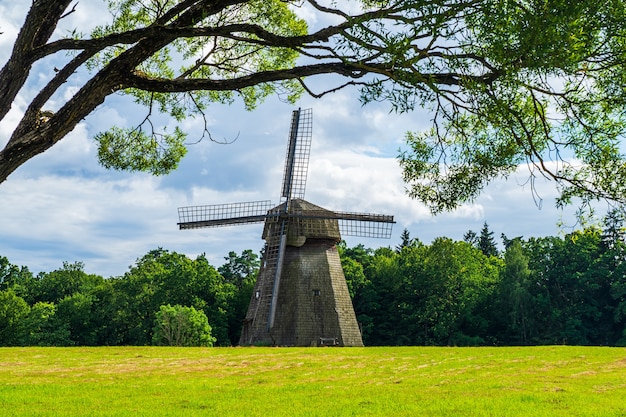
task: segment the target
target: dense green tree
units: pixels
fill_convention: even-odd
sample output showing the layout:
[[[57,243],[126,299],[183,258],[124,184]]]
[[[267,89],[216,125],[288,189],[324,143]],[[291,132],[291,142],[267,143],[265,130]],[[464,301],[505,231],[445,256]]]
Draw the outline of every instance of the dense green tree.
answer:
[[[239,289],[248,284],[252,279],[253,283],[261,263],[258,255],[248,248],[247,250],[242,251],[241,255],[237,255],[235,252],[231,251],[225,259],[227,262],[218,268],[218,271],[224,278],[226,282],[234,285]]]
[[[23,330],[20,341],[20,345],[33,346],[70,346],[75,344],[71,337],[69,325],[66,321],[56,319],[56,315],[57,307],[52,303],[42,302],[38,302],[31,307],[27,316],[24,320]]]
[[[498,259],[485,257],[480,251],[463,242],[454,242],[448,239],[439,238],[434,241],[427,251],[424,268],[424,275],[428,277],[428,281],[424,281],[427,293],[424,318],[431,340],[436,344],[453,345],[481,344],[485,342],[486,331],[488,327],[486,311],[494,295],[498,279],[498,270],[500,263]]]
[[[15,276],[18,274],[18,267],[14,265],[9,262],[8,258],[4,257],[5,256],[0,256],[0,289],[2,290],[6,289],[11,286]]]
[[[155,322],[153,332],[153,343],[157,345],[176,346],[212,346],[216,339],[211,336],[211,327],[204,312],[199,311],[192,307],[188,307],[177,305],[171,306],[170,304],[161,306],[155,317]]]
[[[403,333],[403,326],[400,319],[398,294],[402,293],[402,279],[396,267],[396,262],[399,255],[395,252],[384,252],[382,253],[374,253],[368,266],[364,269],[366,276],[365,285],[355,297],[355,307],[357,318],[361,323],[364,343],[368,345],[391,345],[402,344],[399,340],[405,340]]]
[[[511,242],[504,255],[504,265],[500,279],[500,290],[499,299],[501,304],[493,316],[495,320],[505,322],[499,338],[500,342],[516,344],[529,344],[533,330],[533,319],[531,287],[531,272],[528,266],[528,259],[524,253],[521,242],[517,239]]]
[[[24,330],[24,321],[28,314],[30,309],[27,303],[12,290],[9,289],[0,291],[0,346],[11,346],[20,344],[22,334]]]
[[[258,256],[251,250],[244,250],[239,256],[234,252],[231,251],[226,259],[226,263],[218,268],[218,271],[222,276],[226,282],[235,286],[235,292],[231,302],[229,302],[228,319],[228,333],[231,345],[238,344],[243,323],[250,301],[261,262]]]
[[[487,337],[490,299],[494,294],[497,285],[499,262],[498,258],[487,258],[478,250],[463,242],[454,242],[448,239],[437,239],[430,245],[418,245],[404,248],[399,253],[388,250],[376,250],[366,273],[366,285],[361,289],[362,297],[355,305],[357,316],[363,325],[364,342],[371,345],[450,344],[482,344]]]
[[[26,268],[12,268],[16,273],[11,280],[5,281],[31,305],[31,311],[26,319],[27,327],[22,343],[41,345],[96,345],[119,344],[119,337],[115,334],[117,329],[115,296],[111,280],[105,280],[100,276],[84,272],[84,265],[80,262],[71,263],[65,262],[62,268],[46,273],[40,273],[35,279]]]
[[[603,246],[608,250],[613,250],[614,254],[617,258],[616,261],[621,261],[623,258],[621,251],[623,248],[623,244],[626,243],[626,229],[625,225],[626,217],[626,211],[622,206],[608,211],[603,220],[602,241]]]
[[[370,249],[366,249],[361,245],[354,248],[348,248],[344,240],[337,245],[342,267],[350,295],[354,302],[361,292],[367,281],[364,270],[364,264],[368,266],[369,262],[368,259],[371,253]]]
[[[81,262],[73,262],[75,263],[64,262],[62,267],[51,272],[38,274],[33,289],[30,293],[30,301],[34,303],[39,301],[56,303],[67,296],[71,296],[77,293],[89,294],[99,285],[103,282],[104,278],[94,274],[89,274],[84,271],[84,264]]]
[[[362,265],[364,271],[367,271],[371,266],[374,260],[374,251],[370,248],[366,248],[363,244],[359,244],[351,248],[347,247],[344,241],[343,241],[338,244],[338,248],[341,258],[345,258],[344,257],[352,259],[356,261]]]
[[[90,337],[94,344],[101,345],[118,345],[122,344],[125,323],[124,319],[127,313],[124,308],[128,305],[124,303],[128,300],[115,286],[119,279],[110,278],[103,281],[94,288],[89,293],[91,308],[90,313],[91,335]]]
[[[378,297],[365,271],[371,268],[373,261],[373,251],[360,244],[352,248],[348,248],[344,240],[337,245],[343,270],[357,319],[360,326],[364,343],[369,344],[374,344],[370,339],[373,329],[374,323],[373,312],[377,310],[379,306],[377,301]]]
[[[609,211],[605,217],[603,223],[604,226],[601,237],[601,256],[598,260],[598,265],[596,265],[596,269],[602,270],[607,277],[609,284],[610,300],[605,300],[601,301],[604,305],[613,306],[613,329],[614,337],[608,339],[605,343],[613,343],[621,345],[626,345],[626,229],[624,224],[626,220],[623,206]]]
[[[18,295],[22,297],[28,297],[27,290],[32,287],[34,277],[27,267],[14,265],[4,256],[0,256],[0,290],[11,289]]]
[[[616,340],[609,340],[606,344],[616,344],[622,346],[626,346],[626,269],[623,265],[619,267],[620,273],[618,278],[611,283],[611,297],[616,303],[615,309],[613,317],[616,327]]]
[[[350,296],[353,300],[366,284],[367,280],[363,271],[363,267],[360,263],[353,259],[345,256],[341,257],[341,263]]]
[[[70,339],[73,344],[84,346],[89,345],[98,345],[96,330],[93,322],[96,318],[93,309],[93,296],[77,292],[69,296],[66,296],[57,303],[55,318],[66,326],[70,333]]]
[[[601,231],[595,227],[580,231],[576,231],[561,238],[553,237],[531,239],[524,245],[531,271],[533,302],[536,320],[536,328],[541,330],[531,342],[541,344],[603,344],[612,339],[613,309],[610,295],[611,283],[607,268],[602,265],[601,242]]]

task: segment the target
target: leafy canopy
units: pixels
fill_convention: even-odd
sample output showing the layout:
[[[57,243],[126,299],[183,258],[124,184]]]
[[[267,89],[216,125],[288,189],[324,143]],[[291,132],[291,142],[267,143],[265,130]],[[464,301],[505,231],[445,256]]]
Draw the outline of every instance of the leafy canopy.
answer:
[[[127,94],[146,109],[146,118],[133,127],[118,126],[94,136],[99,145],[98,159],[105,167],[165,174],[175,168],[187,149],[187,135],[180,127],[162,128],[154,120],[155,114],[166,114],[178,123],[191,116],[205,119],[209,104],[242,100],[250,110],[273,93],[292,103],[304,92],[317,98],[349,86],[360,88],[362,102],[385,101],[393,111],[407,112],[421,106],[432,110],[432,128],[424,132],[407,132],[407,148],[398,155],[410,195],[425,202],[433,212],[448,210],[475,198],[491,180],[511,174],[521,164],[527,164],[531,181],[540,175],[556,181],[561,192],[558,204],[602,198],[622,202],[626,199],[626,170],[620,142],[624,133],[626,17],[624,1],[506,0],[349,0],[341,2],[309,0],[107,0],[113,17],[108,24],[95,28],[91,34],[52,39],[58,22],[73,11],[70,0],[33,1],[9,60],[0,72],[0,120],[4,118],[26,82],[35,63],[47,57],[72,53],[32,100],[0,156],[0,182],[29,159],[58,142],[112,93]],[[81,85],[73,95],[51,110],[43,108],[52,96],[58,97],[69,80]],[[320,92],[311,87],[309,77],[333,73],[335,84]],[[310,29],[301,15],[323,23],[319,29]],[[87,81],[75,77],[84,68],[91,71]],[[203,137],[211,138],[207,127]]]
[[[177,37],[137,65],[133,71],[135,75],[160,81],[185,78],[189,80],[228,79],[245,76],[251,73],[294,67],[298,54],[295,50],[283,47],[271,48],[258,44],[259,38],[252,33],[248,42],[235,33],[228,36],[218,36],[217,29],[252,22],[266,30],[281,36],[298,36],[306,34],[307,28],[303,20],[298,19],[287,3],[278,0],[244,2],[225,8],[220,12],[197,17],[193,27],[217,33],[207,36]],[[187,134],[177,126],[172,133],[157,130],[147,116],[143,123],[137,127],[129,128],[114,127],[95,136],[99,144],[98,157],[101,164],[108,168],[151,172],[156,175],[165,174],[176,168],[179,161],[186,153]],[[201,89],[178,92],[159,92],[136,88],[129,88],[121,92],[133,96],[136,102],[148,108],[150,116],[153,108],[172,117],[179,122],[190,116],[204,116],[207,106],[212,102],[232,104],[237,93],[243,101],[247,109],[251,110],[266,97],[279,91],[286,91],[288,100],[292,102],[301,94],[301,88],[290,79],[271,84],[257,84],[235,89]],[[176,0],[154,1],[149,4],[140,0],[109,0],[108,5],[114,17],[113,22],[109,25],[98,27],[92,33],[92,38],[104,38],[120,33],[162,25],[173,18],[167,14],[182,6]],[[91,70],[103,68],[134,45],[113,45],[104,49],[86,63]]]
[[[410,185],[410,195],[426,202],[434,212],[451,209],[461,202],[473,200],[493,178],[510,175],[520,164],[528,163],[531,182],[539,174],[557,181],[561,192],[557,205],[569,204],[576,196],[586,203],[599,197],[624,202],[626,186],[626,169],[621,141],[625,132],[624,99],[625,18],[623,1],[594,2],[544,1],[517,1],[499,0],[478,2],[459,13],[453,43],[449,36],[444,36],[449,44],[440,48],[440,69],[458,74],[460,82],[451,88],[433,87],[422,102],[434,104],[435,122],[430,131],[406,134],[409,149],[399,156],[405,179]],[[483,74],[483,80],[476,79],[476,74]]]

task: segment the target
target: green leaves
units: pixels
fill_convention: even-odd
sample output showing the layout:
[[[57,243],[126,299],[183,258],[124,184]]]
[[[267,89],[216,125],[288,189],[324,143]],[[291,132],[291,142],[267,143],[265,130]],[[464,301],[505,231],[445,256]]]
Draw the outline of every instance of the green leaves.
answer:
[[[153,342],[155,345],[176,346],[212,346],[216,339],[211,336],[211,327],[208,322],[207,316],[201,311],[199,311],[192,307],[188,307],[177,305],[173,306],[169,305],[162,305],[156,314],[155,323],[153,331]]]
[[[164,34],[166,26],[171,32],[187,31],[189,35],[163,35],[162,46],[151,53],[144,53],[140,44],[145,41],[138,37],[136,42],[122,41],[102,50],[88,62],[88,68],[95,72],[121,60],[121,55],[135,51],[146,56],[135,63],[131,69],[134,76],[166,85],[169,81],[192,80],[229,80],[259,72],[286,69],[294,66],[299,52],[291,47],[272,46],[263,36],[297,36],[307,34],[305,20],[299,19],[287,3],[278,0],[242,2],[236,5],[219,7],[168,0],[161,1],[109,0],[109,7],[114,17],[112,24],[96,28],[91,35],[95,38],[126,34],[145,28],[161,28]],[[190,117],[205,117],[205,111],[211,103],[231,104],[239,97],[248,110],[252,110],[268,96],[278,93],[287,101],[293,102],[305,91],[297,81],[288,79],[281,81],[255,84],[236,88],[189,88],[186,92],[149,91],[138,88],[124,88],[120,92],[134,97],[135,102],[145,107],[148,113],[144,121],[136,128],[114,127],[95,136],[99,145],[98,158],[103,167],[122,170],[145,171],[157,175],[165,174],[176,168],[186,151],[185,144],[186,135],[177,126],[173,132],[156,132],[152,125],[153,110],[171,116],[178,122]],[[151,129],[148,133],[142,128],[149,125]]]
[[[411,197],[417,198],[426,204],[433,213],[454,209],[458,203],[475,199],[490,180],[499,176],[511,174],[522,157],[517,154],[518,148],[506,135],[489,128],[484,119],[471,116],[456,119],[455,124],[450,124],[444,133],[435,129],[419,134],[407,133],[406,142],[410,149],[402,151],[399,156],[399,162],[403,172],[403,178],[409,187],[408,192]]]
[[[27,316],[30,309],[27,303],[11,289],[0,291],[0,345],[7,346],[19,345],[19,337],[23,327],[23,321]]]
[[[98,154],[98,160],[104,167],[120,170],[146,171],[156,175],[163,175],[176,168],[178,164],[187,151],[184,145],[186,136],[177,126],[172,134],[155,134],[149,135],[141,130],[133,129],[124,129],[115,127],[106,132],[96,135],[95,140],[99,143]]]
[[[457,86],[444,90],[437,86],[431,87],[437,98],[433,107],[435,127],[429,131],[406,136],[409,149],[401,152],[399,158],[411,196],[420,199],[435,213],[456,208],[460,204],[474,200],[489,182],[498,177],[505,177],[523,163],[556,182],[562,193],[556,205],[570,204],[576,199],[585,203],[600,197],[620,202],[626,201],[626,161],[619,148],[626,129],[623,94],[626,78],[624,71],[625,21],[622,2],[612,0],[606,4],[594,2],[493,0],[481,3],[469,14],[451,16],[442,25],[449,25],[455,18],[464,21],[466,29],[455,34],[445,60],[447,67],[459,74]]]

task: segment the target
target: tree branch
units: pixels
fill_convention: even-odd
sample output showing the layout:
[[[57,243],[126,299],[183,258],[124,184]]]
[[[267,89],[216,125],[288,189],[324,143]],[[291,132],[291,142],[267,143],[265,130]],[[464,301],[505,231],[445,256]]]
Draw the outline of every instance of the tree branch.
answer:
[[[47,42],[54,31],[59,20],[71,0],[59,0],[57,1],[34,1],[27,15],[24,23],[16,39],[11,55],[6,64],[0,71],[0,121],[4,118],[8,112],[19,91],[25,83],[33,64],[38,59],[32,54],[33,50]]]

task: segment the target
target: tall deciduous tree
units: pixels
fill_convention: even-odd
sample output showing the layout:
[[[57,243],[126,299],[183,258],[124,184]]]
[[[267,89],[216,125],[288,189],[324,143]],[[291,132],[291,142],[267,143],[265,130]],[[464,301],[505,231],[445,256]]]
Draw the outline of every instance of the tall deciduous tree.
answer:
[[[239,257],[233,250],[225,258],[227,262],[218,268],[218,271],[224,279],[226,283],[233,285],[235,289],[234,295],[229,303],[230,308],[228,312],[228,333],[231,345],[238,344],[242,327],[242,323],[245,317],[252,293],[257,274],[261,264],[259,257],[251,250],[248,249],[243,251]]]
[[[226,263],[219,267],[218,270],[227,283],[235,285],[239,289],[247,285],[251,282],[253,284],[261,264],[258,256],[252,250],[248,249],[243,251],[239,257],[235,252],[230,251],[228,257],[225,257]]]
[[[517,344],[528,344],[530,339],[533,325],[532,314],[532,296],[530,290],[532,284],[530,280],[531,271],[528,267],[528,259],[524,254],[520,240],[516,239],[510,245],[507,249],[504,255],[504,266],[501,272],[500,295],[501,306],[500,317],[493,316],[505,323],[506,330],[510,332],[511,342]]]
[[[0,256],[0,290],[11,289],[20,297],[24,297],[28,292],[33,283],[34,278],[31,272],[24,266],[18,267],[17,265],[11,264],[7,257]]]
[[[457,242],[444,238],[438,238],[433,241],[426,254],[423,268],[424,276],[428,278],[424,284],[425,302],[425,313],[422,319],[428,323],[428,333],[435,344],[474,344],[483,343],[487,327],[484,311],[490,304],[490,300],[494,295],[498,277],[499,260],[495,258],[487,258],[478,250],[463,242]]]
[[[9,289],[0,292],[0,346],[10,346],[19,344],[21,333],[22,335],[24,324],[24,320],[27,316],[30,309],[27,303],[21,297],[17,296],[13,290]]]
[[[589,228],[581,231],[576,231],[561,238],[549,237],[529,240],[524,245],[529,261],[529,268],[532,272],[530,278],[532,285],[528,288],[533,296],[533,312],[535,332],[535,338],[544,344],[553,343],[590,344],[615,343],[615,327],[613,322],[614,302],[611,298],[611,283],[613,279],[607,257],[602,257],[601,238],[601,231],[595,228]]]
[[[626,101],[624,68],[626,8],[622,0],[568,2],[553,0],[359,0],[340,2],[309,0],[108,0],[113,15],[111,21],[84,36],[80,27],[70,37],[54,35],[60,21],[83,3],[71,5],[71,0],[33,1],[0,77],[0,120],[4,119],[32,76],[34,65],[52,56],[62,62],[34,95],[0,155],[0,183],[25,162],[60,141],[111,94],[127,94],[146,107],[146,119],[133,128],[113,127],[96,135],[99,161],[106,167],[164,173],[174,168],[185,153],[185,134],[178,126],[169,131],[154,129],[149,116],[161,111],[180,121],[189,116],[203,116],[210,102],[230,103],[239,96],[250,109],[272,93],[294,101],[303,91],[317,97],[350,85],[360,88],[362,102],[386,100],[392,109],[405,112],[425,105],[433,110],[433,129],[425,134],[411,133],[406,137],[411,148],[400,157],[411,195],[425,201],[434,212],[453,208],[461,202],[475,198],[489,181],[512,172],[521,163],[530,162],[532,178],[540,173],[556,180],[562,186],[561,204],[578,195],[586,199],[598,196],[623,201],[626,195],[626,167],[618,147],[626,125],[622,109]],[[323,91],[314,91],[306,78],[325,74],[337,75],[336,84]],[[310,30],[295,10],[302,7],[313,19],[331,23],[318,30]],[[556,166],[547,163],[551,156],[565,154],[574,156],[576,163],[558,159]],[[71,91],[63,87],[71,83],[79,88]]]
[[[72,339],[68,321],[60,320],[56,316],[56,306],[52,303],[42,302],[38,302],[31,307],[29,313],[23,320],[23,329],[20,341],[20,345],[29,346],[70,346],[75,344]]]
[[[30,301],[35,302],[51,302],[55,303],[66,297],[70,297],[77,293],[87,294],[103,282],[104,278],[100,276],[86,273],[82,262],[63,262],[62,268],[46,273],[40,273],[37,277],[36,282],[29,294]]]

